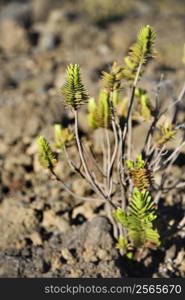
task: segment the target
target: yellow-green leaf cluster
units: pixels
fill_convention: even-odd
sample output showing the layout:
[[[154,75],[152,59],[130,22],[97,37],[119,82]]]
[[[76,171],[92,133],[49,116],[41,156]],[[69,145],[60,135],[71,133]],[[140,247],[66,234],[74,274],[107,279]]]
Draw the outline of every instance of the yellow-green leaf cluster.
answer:
[[[128,109],[128,101],[129,103],[128,97],[124,97],[116,106],[118,116],[125,118],[127,117]]]
[[[62,94],[64,98],[64,100],[67,106],[75,110],[76,110],[83,104],[87,102],[88,96],[86,89],[83,84],[82,81],[80,72],[80,68],[78,64],[70,64],[67,69],[65,82],[62,88]]]
[[[177,131],[172,129],[172,124],[171,124],[166,121],[165,123],[164,121],[164,123],[160,129],[160,136],[157,140],[157,145],[160,147],[166,144],[176,135]]]
[[[102,72],[102,78],[104,87],[109,91],[114,91],[119,89],[121,84],[121,80],[123,79],[123,68],[120,66],[115,62],[114,62],[112,66],[111,72],[110,73],[106,72]]]
[[[109,92],[106,90],[101,90],[100,93],[98,102],[97,104],[94,98],[90,98],[89,100],[88,107],[88,123],[91,128],[95,129],[99,127],[109,128],[111,117],[110,98]]]
[[[66,145],[67,145],[73,140],[74,136],[74,134],[69,132],[69,129],[67,128],[62,128],[60,124],[55,124],[54,127],[55,146],[56,148],[61,149]]]
[[[146,165],[145,166],[145,161],[143,160],[141,155],[138,155],[135,162],[131,160],[127,160],[126,163],[128,170],[129,176],[131,177],[134,187],[141,191],[145,189],[150,189],[150,188],[154,181],[153,176],[152,170],[148,169]]]
[[[49,144],[45,138],[46,137],[41,136],[37,138],[38,151],[39,155],[39,161],[40,163],[44,168],[53,169],[57,162],[56,158],[54,154],[51,149]]]
[[[137,42],[131,46],[129,53],[129,55],[124,59],[125,67],[123,73],[125,77],[125,79],[129,80],[133,80],[135,78],[137,70],[139,66],[145,64],[148,60],[150,58],[154,57],[154,45],[156,38],[156,34],[152,27],[148,25],[147,26],[143,26],[140,30],[137,36]]]
[[[119,236],[117,244],[116,243],[116,248],[121,250],[125,252],[127,251],[128,243],[127,239],[123,236]]]
[[[128,207],[128,211],[126,212],[119,208],[115,211],[114,216],[117,222],[123,225],[122,226],[126,228],[128,232],[128,236],[131,242],[136,248],[141,247],[150,247],[150,243],[154,248],[160,245],[158,230],[154,228],[153,223],[156,218],[156,211],[154,203],[148,191],[145,190],[141,191],[136,188],[134,188],[132,196]],[[121,246],[122,240],[117,243]]]
[[[131,160],[127,160],[126,163],[127,167],[131,168],[129,169],[140,170],[145,168],[145,162],[142,158],[142,155],[140,154],[136,156],[136,160],[135,162]]]
[[[147,94],[146,90],[139,88],[138,87],[135,91],[135,93],[137,101],[137,107],[136,111],[141,118],[145,121],[150,121],[152,117],[152,107],[150,101],[149,95]]]

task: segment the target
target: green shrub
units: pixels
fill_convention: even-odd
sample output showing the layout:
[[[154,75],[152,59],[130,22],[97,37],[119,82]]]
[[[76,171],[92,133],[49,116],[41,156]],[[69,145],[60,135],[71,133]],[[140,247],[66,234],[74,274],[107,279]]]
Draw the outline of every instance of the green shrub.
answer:
[[[62,129],[60,125],[55,125],[55,147],[62,150],[70,167],[90,184],[95,197],[83,197],[75,194],[72,190],[55,171],[56,158],[44,137],[38,137],[39,157],[41,165],[49,169],[52,174],[72,196],[82,200],[99,200],[105,203],[105,207],[109,218],[112,223],[114,236],[117,240],[117,246],[122,254],[126,252],[128,256],[140,260],[145,249],[156,249],[160,244],[160,236],[155,221],[159,213],[157,206],[159,199],[173,188],[168,181],[171,168],[185,143],[183,135],[179,145],[167,157],[163,156],[168,153],[167,144],[184,127],[183,123],[176,125],[170,120],[163,119],[164,115],[181,101],[185,92],[184,85],[177,101],[173,103],[165,110],[161,111],[158,101],[152,108],[149,93],[138,85],[145,70],[145,66],[155,55],[154,47],[156,35],[152,27],[148,25],[142,27],[138,34],[136,43],[130,49],[127,57],[123,60],[123,64],[119,65],[115,62],[112,66],[110,73],[102,72],[102,87],[100,91],[98,101],[89,95],[82,81],[79,65],[70,64],[67,69],[65,82],[62,88],[62,100],[74,114],[74,133],[67,129]],[[93,130],[101,128],[102,155],[97,162],[93,147],[83,143],[79,135],[79,109],[88,102],[88,110],[87,117],[89,125]],[[133,137],[133,120],[139,123],[148,122],[149,128],[142,149],[135,159],[133,155],[134,142]],[[68,152],[72,138],[76,137],[77,161],[72,161]],[[178,178],[174,186],[177,190],[184,186],[184,181]],[[122,89],[130,89],[130,97],[126,96],[122,97]],[[161,181],[158,185],[155,181],[155,174],[160,171]],[[110,140],[113,134],[114,141]],[[157,98],[160,92],[158,89]]]

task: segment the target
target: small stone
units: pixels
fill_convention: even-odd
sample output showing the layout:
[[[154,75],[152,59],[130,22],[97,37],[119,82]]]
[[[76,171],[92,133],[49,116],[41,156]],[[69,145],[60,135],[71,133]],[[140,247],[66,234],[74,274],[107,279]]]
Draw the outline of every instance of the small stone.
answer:
[[[61,269],[62,265],[61,261],[59,257],[55,257],[53,258],[52,259],[51,270],[54,271],[58,269]]]
[[[35,231],[33,233],[28,236],[29,239],[30,237],[31,241],[32,239],[33,245],[39,246],[37,245],[42,245],[42,240],[39,233]]]
[[[166,251],[165,260],[166,263],[170,258],[172,260],[174,258],[176,251],[176,247],[177,246],[173,245]]]
[[[102,260],[108,260],[110,257],[105,249],[103,249],[99,248],[97,252],[97,256]]]
[[[70,252],[67,248],[63,248],[65,249],[62,249],[61,253],[63,258],[66,260],[67,260],[68,264],[74,264],[75,262],[75,260]]]
[[[98,261],[98,258],[96,254],[96,250],[95,247],[90,246],[88,247],[87,247],[85,251],[83,253],[84,261],[87,262],[94,262]]]
[[[80,278],[81,277],[83,273],[82,270],[78,269],[77,271],[76,268],[74,269],[72,269],[70,273],[67,277],[68,278]]]

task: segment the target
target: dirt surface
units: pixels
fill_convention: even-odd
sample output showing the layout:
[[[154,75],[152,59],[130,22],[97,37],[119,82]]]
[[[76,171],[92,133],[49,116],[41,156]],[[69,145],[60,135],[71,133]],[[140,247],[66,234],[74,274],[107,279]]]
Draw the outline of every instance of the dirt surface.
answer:
[[[185,2],[168,0],[154,1],[117,1],[119,9],[105,11],[104,1],[94,1],[94,7],[90,5],[91,0],[77,1],[64,1],[35,0],[31,1],[1,1],[0,8],[0,156],[0,277],[7,277],[137,277],[185,277],[185,257],[184,244],[185,240],[184,213],[185,204],[184,189],[177,194],[172,190],[170,194],[159,202],[161,232],[165,237],[160,250],[149,252],[145,258],[139,263],[121,257],[116,249],[111,226],[101,202],[82,202],[69,196],[51,176],[39,166],[37,157],[36,136],[44,134],[52,143],[53,124],[58,122],[64,125],[72,121],[72,117],[64,108],[60,94],[60,88],[64,81],[64,74],[67,64],[72,62],[81,64],[84,81],[91,95],[96,96],[98,92],[100,72],[107,69],[115,59],[120,63],[133,42],[141,24],[149,24],[155,27],[158,34],[157,46],[158,50],[156,61],[149,64],[145,77],[147,85],[151,88],[156,85],[162,73],[165,77],[163,95],[164,102],[169,97],[176,97],[183,83],[184,77],[184,67],[182,63],[182,55],[185,33]],[[72,186],[73,190],[80,195],[87,195],[91,193],[89,186],[70,171],[66,163],[62,162],[59,171],[66,183]],[[80,121],[80,129],[84,137],[89,133],[86,120],[82,111]],[[182,152],[182,158],[174,170],[176,175],[184,171],[185,160]],[[135,133],[139,146],[142,129],[138,127]],[[98,142],[94,134],[94,143]],[[71,155],[75,155],[72,150]]]

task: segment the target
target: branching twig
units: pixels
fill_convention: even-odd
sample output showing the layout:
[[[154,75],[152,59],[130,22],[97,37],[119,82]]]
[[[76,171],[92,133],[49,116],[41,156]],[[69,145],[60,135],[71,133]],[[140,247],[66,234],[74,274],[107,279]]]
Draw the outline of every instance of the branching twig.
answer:
[[[90,172],[85,158],[83,152],[83,148],[79,137],[78,126],[78,112],[79,111],[75,110],[75,135],[77,143],[79,153],[81,161],[82,164],[86,175],[87,180],[91,183],[92,187],[94,188],[97,193],[98,194],[102,196],[100,197],[106,198],[106,197],[101,189],[101,188],[96,185],[92,176]]]
[[[131,94],[129,102],[128,111],[126,120],[123,133],[123,138],[124,142],[123,146],[125,146],[125,141],[127,137],[127,159],[130,159],[131,155],[132,131],[132,121],[131,116],[133,104],[134,103],[135,91],[139,77],[141,71],[142,63],[141,61],[138,67],[134,82],[132,87]]]
[[[85,178],[85,177],[84,173],[80,170],[80,167],[77,167],[75,163],[70,159],[67,151],[66,146],[64,146],[64,153],[69,166],[72,170],[80,174],[82,178],[86,179]]]
[[[162,164],[163,165],[160,165],[156,166],[154,170],[155,172],[159,170],[161,168],[163,168],[167,166],[167,170],[169,171],[169,170],[177,158],[179,154],[181,148],[185,146],[185,141],[181,143],[172,153]]]
[[[94,198],[84,197],[77,194],[72,191],[65,183],[62,179],[63,178],[61,178],[57,175],[53,169],[50,169],[51,174],[54,176],[57,181],[61,183],[64,189],[71,195],[75,198],[76,198],[83,201],[97,201],[106,202],[105,199],[101,198]]]

